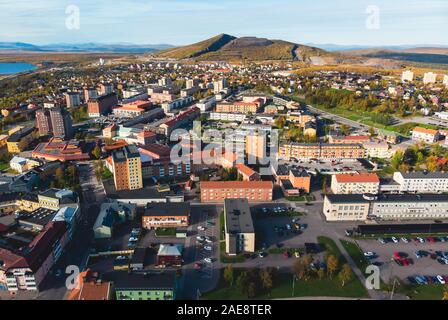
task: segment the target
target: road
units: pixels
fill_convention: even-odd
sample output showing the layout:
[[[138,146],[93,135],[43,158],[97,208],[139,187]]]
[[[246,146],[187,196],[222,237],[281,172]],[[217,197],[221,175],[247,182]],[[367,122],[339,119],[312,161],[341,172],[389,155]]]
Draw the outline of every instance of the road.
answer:
[[[46,300],[62,300],[67,293],[65,282],[65,276],[55,277],[55,270],[60,270],[64,273],[67,266],[72,265],[78,266],[81,272],[85,268],[93,239],[93,235],[92,228],[98,214],[100,205],[105,199],[105,193],[101,184],[96,178],[92,162],[78,167],[79,175],[83,194],[81,200],[81,219],[73,238],[58,262],[52,269],[51,273],[47,276],[43,283],[37,299]]]

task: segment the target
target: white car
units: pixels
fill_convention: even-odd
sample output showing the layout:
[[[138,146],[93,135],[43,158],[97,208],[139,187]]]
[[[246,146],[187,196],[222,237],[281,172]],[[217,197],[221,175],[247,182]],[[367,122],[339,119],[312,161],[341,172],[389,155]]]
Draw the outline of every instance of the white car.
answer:
[[[391,239],[394,243],[398,243],[399,241],[396,237],[392,237]]]
[[[446,282],[444,278],[440,275],[437,275],[437,279],[439,282],[439,283],[443,285],[447,283]]]
[[[205,237],[203,236],[197,236],[196,239],[201,242],[205,241]]]
[[[204,258],[204,261],[207,263],[212,263],[213,262],[211,258]]]
[[[212,251],[212,247],[210,246],[204,246],[204,248],[203,246],[204,250],[208,251]]]
[[[286,227],[287,230],[291,230],[292,228],[290,224],[287,224]]]
[[[372,252],[365,252],[364,255],[366,257],[371,257],[376,255],[376,253]]]
[[[425,243],[425,240],[423,238],[419,237],[417,237],[417,240],[421,243]]]
[[[206,228],[203,226],[198,226],[198,230],[203,231],[205,231]]]
[[[213,243],[213,240],[212,240],[208,238],[207,239],[206,237],[205,242],[210,244]]]
[[[407,244],[408,242],[409,244],[409,240],[407,238],[403,237],[402,236],[401,241]]]

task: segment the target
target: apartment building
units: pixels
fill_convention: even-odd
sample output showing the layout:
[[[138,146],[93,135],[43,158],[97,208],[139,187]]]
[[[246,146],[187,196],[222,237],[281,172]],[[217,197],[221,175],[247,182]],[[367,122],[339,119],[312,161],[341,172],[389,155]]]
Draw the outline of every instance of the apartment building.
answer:
[[[412,71],[408,70],[402,73],[402,82],[409,81],[407,82],[412,82],[414,78],[414,73]]]
[[[338,144],[316,143],[296,143],[290,142],[281,144],[279,150],[279,159],[289,160],[292,158],[301,159],[299,158],[312,159],[353,159],[366,158],[366,150],[359,144]]]
[[[7,141],[7,146],[8,152],[12,154],[16,154],[21,152],[25,150],[31,143],[33,141],[36,139],[36,133],[37,133],[34,127],[30,127],[28,128],[22,128],[19,130],[10,135]]]
[[[249,113],[256,114],[261,106],[262,106],[262,101],[263,100],[259,99],[253,102],[249,102],[239,101],[232,103],[225,102],[221,103],[216,104],[216,112],[223,113]]]
[[[438,130],[424,128],[420,127],[417,127],[413,129],[412,134],[412,140],[418,141],[422,141],[428,143],[433,143],[437,142],[440,138],[440,135]]]
[[[228,198],[246,198],[250,202],[268,202],[273,200],[273,183],[269,181],[221,181],[217,182],[201,182],[200,186],[201,194],[201,202],[206,203],[221,203]]]
[[[196,107],[198,107],[200,109],[201,113],[204,113],[210,110],[214,107],[216,106],[216,97],[217,96],[213,95],[200,100],[196,105]]]
[[[448,192],[448,172],[430,172],[424,171],[422,172],[395,172],[393,176],[394,181],[399,184],[399,192],[424,193],[443,193]]]
[[[40,109],[41,110],[36,111],[36,126],[38,129],[40,135],[46,135],[51,134],[55,137],[64,139],[69,138],[73,135],[73,129],[72,120],[70,114],[64,109],[58,106],[57,107]]]
[[[250,132],[246,137],[246,153],[249,160],[250,161],[254,162],[258,160],[262,160],[266,158],[267,154],[267,134],[264,132]],[[256,164],[250,162],[248,164]]]
[[[366,142],[362,144],[364,149],[366,150],[366,154],[368,158],[388,159],[392,157],[392,151],[391,151],[387,142]]]
[[[260,174],[247,166],[243,164],[238,164],[235,166],[238,172],[238,174],[242,176],[244,182],[245,181],[259,181],[262,179],[261,178]]]
[[[164,123],[159,126],[159,131],[160,133],[165,135],[165,136],[169,137],[173,131],[177,129],[187,125],[190,123],[200,115],[200,111],[197,107],[193,107],[180,114],[176,117],[171,119]]]
[[[429,84],[436,83],[437,76],[438,75],[432,72],[428,72],[424,74],[423,81],[424,84]]]
[[[185,96],[187,97],[182,97],[174,100],[162,103],[162,108],[166,114],[167,113],[168,113],[172,111],[172,110],[179,109],[186,107],[194,101],[194,98],[191,96]]]
[[[88,104],[88,113],[89,117],[99,117],[106,114],[110,113],[114,107],[118,104],[118,100],[117,96],[115,92],[111,92],[94,98],[89,99]]]
[[[141,159],[140,154],[136,146],[132,145],[130,146],[126,146],[120,150],[114,151],[111,156],[112,172],[114,175],[114,180],[115,186],[117,191],[124,190],[135,190],[143,188],[142,167]]]
[[[188,227],[190,219],[191,211],[190,205],[187,201],[182,203],[149,203],[145,208],[142,218],[142,224],[143,228],[147,229],[166,228],[171,228]]]
[[[66,94],[65,92],[66,104],[67,108],[71,108],[79,106],[81,103],[81,97],[79,92],[67,92]]]
[[[210,121],[211,120],[218,121],[238,122],[243,122],[246,120],[247,116],[246,114],[232,113],[225,113],[211,112],[209,116]]]
[[[331,185],[331,189],[334,194],[379,194],[380,182],[379,178],[376,174],[366,173],[362,173],[360,174],[337,174],[332,176]]]
[[[364,195],[356,195],[327,195],[324,201],[324,211],[327,221],[364,221],[368,219],[375,220],[385,220],[400,221],[438,219],[444,219],[448,218],[448,195],[434,194],[417,194],[368,196]]]
[[[371,140],[370,136],[329,136],[329,143],[334,144],[362,144],[370,142]]]
[[[226,249],[225,251],[227,255],[236,255],[240,253],[251,253],[255,252],[255,229],[254,227],[248,200],[246,199],[239,198],[235,199],[225,199],[224,203],[225,221],[225,239]]]

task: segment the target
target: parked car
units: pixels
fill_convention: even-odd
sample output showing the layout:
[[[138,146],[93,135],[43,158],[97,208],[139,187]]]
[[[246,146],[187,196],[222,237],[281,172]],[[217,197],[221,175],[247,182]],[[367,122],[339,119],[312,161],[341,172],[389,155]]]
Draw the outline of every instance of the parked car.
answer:
[[[399,243],[399,240],[395,237],[391,237],[392,242],[395,243]]]
[[[206,258],[203,260],[207,263],[212,263],[213,262],[211,258]]]
[[[203,231],[205,231],[207,229],[203,226],[198,226],[198,230]]]
[[[208,251],[212,251],[212,247],[211,246],[207,246],[207,245],[203,247],[204,249],[204,250]]]
[[[382,244],[386,244],[386,243],[385,239],[381,238],[378,238],[378,241]]]
[[[285,251],[283,255],[284,257],[284,258],[288,259],[292,256],[291,255],[289,251]]]
[[[263,252],[259,252],[258,256],[261,258],[265,258],[267,255],[267,253]]]
[[[407,244],[408,242],[409,244],[409,240],[407,238],[403,237],[402,236],[401,241]]]
[[[347,237],[351,237],[353,233],[351,230],[345,230],[345,233]]]
[[[425,243],[425,239],[422,238],[422,237],[418,237],[416,238],[419,243]]]
[[[377,256],[376,255],[376,253],[374,252],[364,252],[364,256],[367,257]]]
[[[444,278],[445,277],[440,276],[442,275],[437,275],[437,279],[439,283],[443,285],[447,283],[446,282]]]
[[[203,236],[198,236],[196,237],[197,241],[202,242],[206,241],[205,240],[205,237]]]

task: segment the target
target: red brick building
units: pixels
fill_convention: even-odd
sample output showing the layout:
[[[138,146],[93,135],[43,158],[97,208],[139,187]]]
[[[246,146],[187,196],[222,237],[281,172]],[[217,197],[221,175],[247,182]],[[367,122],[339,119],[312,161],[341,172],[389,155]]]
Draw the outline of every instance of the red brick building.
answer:
[[[206,203],[219,203],[228,198],[247,198],[251,202],[267,202],[273,200],[273,183],[269,181],[222,181],[218,182],[201,182],[200,186],[201,194],[201,202]]]

